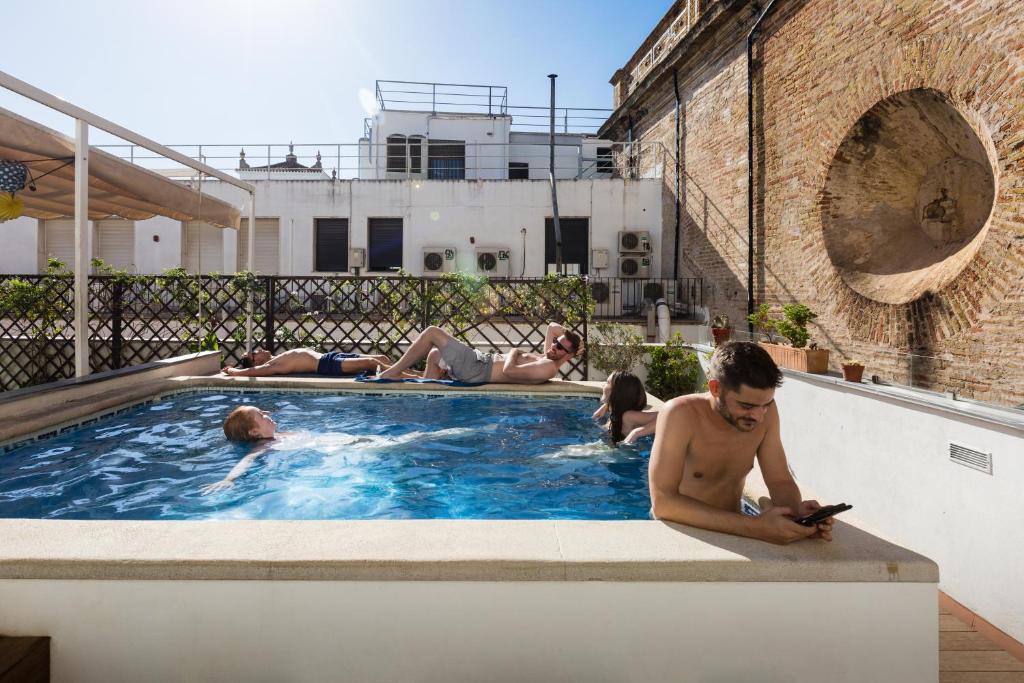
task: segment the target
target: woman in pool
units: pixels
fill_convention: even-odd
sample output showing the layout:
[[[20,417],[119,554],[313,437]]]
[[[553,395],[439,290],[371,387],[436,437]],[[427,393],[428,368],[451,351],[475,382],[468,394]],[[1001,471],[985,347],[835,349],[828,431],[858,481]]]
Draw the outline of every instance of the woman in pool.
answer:
[[[621,441],[626,444],[632,444],[642,436],[654,434],[658,414],[657,410],[647,408],[646,390],[641,380],[632,373],[615,371],[609,376],[604,386],[600,406],[593,416],[595,420],[608,415],[608,423],[606,427],[609,431],[613,444],[617,444]]]
[[[277,432],[276,423],[269,412],[254,406],[247,405],[235,408],[224,421],[223,428],[226,438],[230,441],[253,442],[262,442],[236,464],[223,480],[202,487],[200,492],[204,495],[232,487],[235,480],[247,471],[254,460],[269,448],[272,441],[288,434]]]

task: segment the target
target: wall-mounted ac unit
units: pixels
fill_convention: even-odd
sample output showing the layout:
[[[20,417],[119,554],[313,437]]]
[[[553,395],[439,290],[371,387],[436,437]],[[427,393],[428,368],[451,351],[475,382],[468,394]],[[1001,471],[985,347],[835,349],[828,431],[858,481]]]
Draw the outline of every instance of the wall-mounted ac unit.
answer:
[[[618,264],[618,274],[620,278],[650,278],[651,262],[649,257],[637,254],[637,255],[620,256]]]
[[[364,248],[352,248],[349,252],[349,269],[359,268],[364,269],[366,266],[366,252]]]
[[[651,252],[651,240],[649,231],[618,231],[619,254],[645,254]]]
[[[596,270],[599,269],[608,269],[610,262],[609,249],[592,249],[592,268]]]
[[[475,252],[476,256],[476,269],[478,273],[486,275],[490,277],[509,277],[510,269],[510,249],[503,247],[477,247]]]
[[[424,274],[428,274],[446,272],[451,272],[456,270],[456,249],[453,247],[423,247],[423,270]]]
[[[596,280],[590,282],[591,295],[595,303],[594,315],[599,318],[608,318],[620,316],[622,312],[622,301],[620,281],[618,278],[610,278],[606,280]]]

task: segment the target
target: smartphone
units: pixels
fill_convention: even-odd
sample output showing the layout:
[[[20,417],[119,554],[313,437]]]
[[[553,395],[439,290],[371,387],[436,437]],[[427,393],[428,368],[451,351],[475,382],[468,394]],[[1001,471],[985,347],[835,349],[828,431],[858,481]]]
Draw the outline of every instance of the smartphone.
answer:
[[[793,520],[797,523],[806,526],[812,526],[818,522],[822,521],[844,511],[851,509],[854,506],[843,503],[835,505],[825,506],[803,517]]]

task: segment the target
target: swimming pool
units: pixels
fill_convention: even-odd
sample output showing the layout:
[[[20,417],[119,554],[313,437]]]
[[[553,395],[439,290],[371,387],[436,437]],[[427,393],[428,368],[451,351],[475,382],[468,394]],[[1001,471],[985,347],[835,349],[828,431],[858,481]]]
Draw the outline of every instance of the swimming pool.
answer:
[[[127,519],[323,519],[646,519],[649,507],[646,472],[650,438],[635,447],[609,448],[599,427],[590,416],[597,404],[594,399],[527,396],[399,393],[229,392],[214,391],[182,392],[97,420],[49,438],[25,443],[0,455],[0,518]],[[204,496],[199,489],[224,477],[252,446],[227,443],[220,428],[224,418],[236,405],[251,404],[273,411],[280,432],[290,432],[276,441],[230,489]]]

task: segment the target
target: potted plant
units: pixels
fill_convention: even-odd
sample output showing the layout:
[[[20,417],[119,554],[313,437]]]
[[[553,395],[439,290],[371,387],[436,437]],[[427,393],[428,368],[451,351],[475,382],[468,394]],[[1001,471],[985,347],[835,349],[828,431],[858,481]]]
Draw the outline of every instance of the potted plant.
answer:
[[[816,344],[810,341],[810,336],[806,325],[817,316],[805,304],[784,304],[782,318],[772,317],[770,307],[766,304],[762,304],[757,311],[749,316],[748,320],[768,337],[768,342],[760,343],[780,367],[812,373],[822,374],[827,373],[829,350],[818,349]],[[775,344],[772,332],[776,332],[790,342],[790,346]]]
[[[729,325],[728,315],[720,314],[714,317],[711,323],[711,330],[715,346],[718,346],[730,339],[731,335],[731,329]]]
[[[842,369],[844,380],[858,383],[862,381],[864,366],[859,360],[852,359],[842,362]]]

